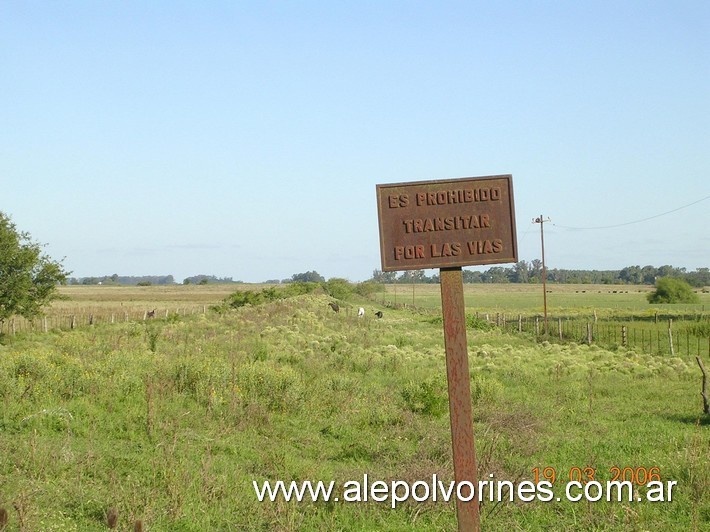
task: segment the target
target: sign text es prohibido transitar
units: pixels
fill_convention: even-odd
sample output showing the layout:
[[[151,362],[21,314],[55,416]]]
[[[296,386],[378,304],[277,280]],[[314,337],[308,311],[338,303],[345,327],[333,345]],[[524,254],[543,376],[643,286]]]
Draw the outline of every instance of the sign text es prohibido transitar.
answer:
[[[512,182],[512,175],[490,176],[376,185],[377,193],[382,271],[455,267],[517,262],[517,249]]]

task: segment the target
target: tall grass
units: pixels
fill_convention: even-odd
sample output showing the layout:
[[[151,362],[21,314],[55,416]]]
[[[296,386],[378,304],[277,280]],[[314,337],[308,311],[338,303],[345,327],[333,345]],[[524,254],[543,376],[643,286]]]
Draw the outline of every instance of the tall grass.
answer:
[[[257,502],[251,482],[269,480],[325,480],[379,479],[426,480],[435,474],[444,481],[452,479],[442,326],[429,315],[387,308],[383,319],[373,317],[379,306],[357,299],[343,305],[366,306],[366,318],[328,308],[331,296],[311,294],[228,310],[142,322],[121,322],[46,334],[28,332],[5,338],[0,350],[0,508],[7,509],[9,530],[102,530],[110,509],[116,509],[119,530],[139,519],[150,530],[448,530],[456,528],[454,504],[409,501],[392,510],[387,503]],[[679,481],[672,504],[553,503],[483,503],[483,529],[630,530],[701,530],[710,526],[710,466],[706,458],[710,437],[710,420],[701,414],[698,371],[691,358],[658,356],[623,349],[609,350],[593,345],[542,343],[495,328],[471,327],[468,334],[479,478],[532,479],[534,468],[554,468],[561,480],[575,468],[595,467],[599,478],[608,478],[613,466],[658,467],[663,480]]]

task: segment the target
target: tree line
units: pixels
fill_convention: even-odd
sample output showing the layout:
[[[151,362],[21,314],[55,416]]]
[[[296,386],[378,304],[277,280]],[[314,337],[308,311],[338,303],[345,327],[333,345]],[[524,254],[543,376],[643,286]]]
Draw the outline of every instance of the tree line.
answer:
[[[173,275],[133,276],[119,276],[117,273],[109,276],[71,277],[67,279],[67,284],[72,285],[115,285],[136,286],[167,285],[177,284]],[[231,277],[219,277],[212,275],[199,274],[194,276],[186,277],[181,283],[185,285],[192,284],[240,284],[244,281],[235,280]]]
[[[668,265],[658,267],[648,266],[628,266],[619,270],[578,270],[551,268],[546,269],[547,282],[565,284],[619,284],[654,285],[657,279],[668,277],[682,279],[692,286],[697,287],[710,286],[710,268],[699,268],[693,271]],[[463,283],[542,283],[542,263],[538,258],[529,262],[522,260],[510,267],[494,266],[484,271],[462,270]],[[374,282],[391,284],[398,283],[439,283],[439,274],[426,275],[426,270],[410,270],[402,272],[385,272],[375,269],[370,280]]]

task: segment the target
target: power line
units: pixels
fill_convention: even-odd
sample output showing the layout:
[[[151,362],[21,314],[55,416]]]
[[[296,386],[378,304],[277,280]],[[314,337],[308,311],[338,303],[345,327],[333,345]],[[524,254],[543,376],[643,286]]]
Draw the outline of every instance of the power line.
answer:
[[[643,222],[673,213],[691,206],[706,200],[710,199],[710,195],[693,202],[671,210],[645,218],[613,225],[590,227],[574,227],[561,225],[553,223],[553,226],[565,229],[578,230],[584,230],[605,229],[625,226]]]

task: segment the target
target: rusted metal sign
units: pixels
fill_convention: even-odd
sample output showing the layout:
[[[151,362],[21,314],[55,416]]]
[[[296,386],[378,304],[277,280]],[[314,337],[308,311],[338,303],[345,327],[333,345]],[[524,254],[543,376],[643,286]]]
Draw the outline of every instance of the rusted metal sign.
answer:
[[[386,271],[453,267],[517,262],[517,247],[511,175],[491,176],[376,185],[377,193],[382,269]]]

